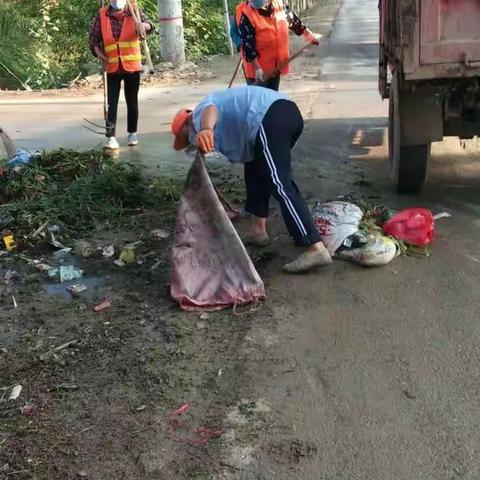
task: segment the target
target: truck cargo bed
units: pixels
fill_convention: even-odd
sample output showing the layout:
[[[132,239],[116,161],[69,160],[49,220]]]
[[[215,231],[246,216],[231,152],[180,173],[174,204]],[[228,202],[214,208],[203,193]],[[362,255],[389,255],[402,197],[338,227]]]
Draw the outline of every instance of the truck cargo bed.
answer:
[[[480,61],[480,1],[476,0],[421,0],[420,5],[420,65],[455,63],[476,62]]]
[[[420,80],[471,77],[480,75],[480,0],[380,0],[380,43],[382,55],[381,64],[388,64],[391,69],[401,68],[406,80]]]

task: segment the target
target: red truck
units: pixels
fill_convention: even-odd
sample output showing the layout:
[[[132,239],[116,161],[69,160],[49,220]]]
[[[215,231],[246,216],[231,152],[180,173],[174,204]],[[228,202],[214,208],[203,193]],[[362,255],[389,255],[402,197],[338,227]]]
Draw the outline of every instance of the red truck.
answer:
[[[444,136],[457,136],[463,138],[471,138],[480,132],[480,0],[380,0],[380,29],[379,90],[383,99],[389,98],[389,156],[392,175],[398,192],[410,193],[418,191],[425,181],[432,142],[442,140]]]

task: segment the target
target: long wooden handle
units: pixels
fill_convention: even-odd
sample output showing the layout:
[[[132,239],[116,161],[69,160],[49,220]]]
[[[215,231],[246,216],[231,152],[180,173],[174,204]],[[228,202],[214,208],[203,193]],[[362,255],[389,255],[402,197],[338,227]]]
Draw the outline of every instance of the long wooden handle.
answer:
[[[152,74],[154,73],[154,66],[152,60],[150,51],[147,40],[144,37],[142,40],[142,44],[146,58],[148,67],[149,69],[149,73]],[[134,5],[136,16],[138,20],[138,23],[141,23],[141,18],[137,3],[135,1]]]
[[[242,57],[240,54],[240,57],[233,74],[228,86],[229,90],[231,88],[234,82],[239,70],[240,66],[242,62]]]
[[[293,54],[287,59],[281,63],[280,64],[272,73],[268,75],[268,79],[274,77],[285,67],[298,57],[306,50],[314,44],[310,42],[306,44],[296,52]]]
[[[107,123],[108,120],[108,112],[109,108],[108,99],[108,94],[107,77],[107,73],[104,69],[103,74],[103,84],[104,104],[104,118]]]
[[[107,75],[107,73],[105,67],[102,62],[102,83],[103,89],[104,103],[103,108],[104,106],[104,119],[107,125],[108,119],[108,112],[109,108],[108,99]],[[99,5],[102,9],[105,5],[104,0],[99,0]]]
[[[154,73],[154,67],[151,56],[148,44],[145,38],[144,40],[143,38],[142,43],[147,61],[148,66],[149,70],[149,73],[152,74]]]
[[[141,41],[142,45],[145,55],[150,74],[154,74],[154,68],[148,44],[145,38],[142,38]],[[137,24],[141,24],[141,18],[137,3],[134,1],[132,6],[132,2],[127,2],[132,16]]]

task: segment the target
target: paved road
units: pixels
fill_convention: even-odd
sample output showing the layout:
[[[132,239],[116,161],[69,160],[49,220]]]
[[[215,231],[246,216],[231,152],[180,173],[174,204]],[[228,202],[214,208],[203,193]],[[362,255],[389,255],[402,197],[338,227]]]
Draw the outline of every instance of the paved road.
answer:
[[[221,478],[328,480],[332,479],[409,480],[480,479],[480,303],[479,299],[480,241],[479,194],[480,164],[472,144],[463,149],[456,138],[435,146],[429,182],[420,196],[400,197],[393,194],[388,179],[385,141],[386,105],[380,101],[377,90],[377,0],[344,0],[330,44],[321,56],[307,58],[296,78],[288,82],[307,117],[306,130],[296,151],[296,174],[311,199],[326,199],[349,193],[378,196],[377,201],[393,206],[428,206],[434,211],[449,211],[454,217],[438,222],[438,231],[431,258],[399,258],[385,268],[367,270],[339,261],[322,272],[295,279],[278,275],[282,262],[294,253],[279,221],[274,226],[280,258],[270,263],[265,276],[269,292],[268,311],[256,321],[242,349],[245,374],[242,398],[265,399],[274,411],[272,427],[243,436],[243,459],[246,471]],[[294,468],[284,460],[297,449],[299,464]],[[238,451],[226,449],[227,460],[238,463]]]

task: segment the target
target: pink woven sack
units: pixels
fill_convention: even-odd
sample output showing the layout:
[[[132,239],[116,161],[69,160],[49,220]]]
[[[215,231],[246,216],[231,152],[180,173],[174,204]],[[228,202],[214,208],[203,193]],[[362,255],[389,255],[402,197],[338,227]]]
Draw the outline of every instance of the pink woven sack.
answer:
[[[265,298],[265,290],[264,285],[233,225],[219,199],[206,169],[204,157],[198,154],[188,174],[178,212],[172,256],[171,294],[183,310],[198,311],[212,311],[234,306],[259,302]]]

